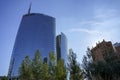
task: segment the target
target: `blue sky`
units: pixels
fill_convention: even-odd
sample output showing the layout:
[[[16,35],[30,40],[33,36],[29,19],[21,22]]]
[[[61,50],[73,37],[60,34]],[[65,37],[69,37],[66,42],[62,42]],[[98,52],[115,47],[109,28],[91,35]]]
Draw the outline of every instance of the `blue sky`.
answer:
[[[10,59],[14,43],[17,31],[23,14],[26,14],[29,6],[30,2],[32,2],[32,8],[31,12],[39,13],[43,13],[54,17],[56,18],[56,24],[57,34],[59,34],[61,32],[65,33],[68,39],[69,47],[69,48],[73,48],[74,52],[76,52],[78,57],[77,59],[80,63],[84,54],[85,55],[87,47],[90,47],[95,46],[96,42],[101,41],[104,39],[108,41],[109,40],[110,40],[114,43],[116,42],[120,42],[120,36],[119,31],[120,33],[120,7],[119,9],[120,0],[0,0],[0,46],[0,75],[7,75]]]

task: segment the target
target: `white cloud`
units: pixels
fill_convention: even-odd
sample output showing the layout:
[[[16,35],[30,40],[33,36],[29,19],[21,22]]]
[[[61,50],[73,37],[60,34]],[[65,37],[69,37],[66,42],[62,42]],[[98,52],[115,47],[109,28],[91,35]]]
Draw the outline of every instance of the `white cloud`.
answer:
[[[90,19],[92,20],[85,20],[79,21],[79,24],[75,25],[77,27],[69,30],[69,31],[74,32],[85,32],[89,34],[101,34],[101,36],[107,37],[111,38],[109,37],[114,37],[116,33],[117,34],[118,33],[118,29],[120,29],[119,27],[120,25],[120,16],[118,15],[118,11],[114,9],[107,9],[99,8],[101,9],[97,9],[95,10],[93,18]],[[89,27],[84,29],[82,28],[80,28],[83,26],[85,27],[85,26]],[[98,37],[100,37],[99,35]]]
[[[74,28],[69,30],[71,32],[84,32],[90,34],[100,34],[100,32],[95,30],[84,29],[78,28]]]
[[[112,9],[103,9],[103,7],[100,11],[100,9],[97,10],[96,8],[94,16],[90,19],[86,19],[77,21],[78,23],[74,25],[71,25],[76,27],[74,28],[69,29],[69,32],[77,34],[80,33],[86,33],[90,35],[80,35],[81,37],[85,36],[86,43],[87,41],[88,43],[86,44],[90,44],[87,46],[93,46],[97,43],[96,42],[100,41],[104,39],[108,41],[108,40],[113,41],[117,41],[115,40],[119,41],[120,40],[119,38],[120,22],[120,17],[117,11],[118,10]]]
[[[103,19],[101,20],[106,19],[108,19],[112,17],[116,17],[116,16],[118,12],[116,9],[112,9],[106,8],[108,9],[102,8],[96,8],[94,12],[95,16],[93,17],[97,19]]]

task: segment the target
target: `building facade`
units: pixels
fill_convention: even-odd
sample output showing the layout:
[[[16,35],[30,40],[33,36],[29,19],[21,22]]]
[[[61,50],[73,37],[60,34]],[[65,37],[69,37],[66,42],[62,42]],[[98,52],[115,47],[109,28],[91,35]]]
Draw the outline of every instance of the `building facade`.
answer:
[[[94,63],[95,61],[95,63],[99,61],[104,61],[104,56],[103,55],[111,53],[114,53],[114,48],[113,50],[112,42],[111,41],[107,41],[103,40],[101,43],[97,43],[96,46],[97,47],[92,48],[91,51],[92,55],[91,53]]]
[[[42,14],[36,13],[30,13],[29,11],[29,13],[23,16],[18,32],[16,38],[12,54],[9,68],[8,77],[15,77],[19,75],[18,73],[19,69],[19,68],[21,65],[22,60],[26,57],[25,56],[29,55],[31,59],[33,58],[36,51],[37,50],[39,49],[41,53],[43,59],[49,57],[49,54],[52,50],[55,54],[56,50],[56,35],[55,22],[55,18]]]
[[[92,48],[91,51],[92,55],[91,53],[94,63],[95,61],[95,63],[99,61],[104,61],[104,56],[106,55],[110,55],[108,54],[113,53],[117,58],[115,59],[120,60],[120,43],[111,44],[113,43],[110,41],[106,41],[104,40],[100,43],[96,44],[96,47]]]
[[[68,51],[67,38],[64,33],[62,33],[56,37],[56,47],[57,57],[57,61],[61,59],[63,59],[65,64],[66,65],[67,65],[68,57]]]
[[[119,54],[120,57],[120,43],[116,43],[112,46],[115,48],[115,52]]]
[[[117,43],[113,44],[114,50],[117,56],[117,58],[120,62],[120,43],[116,42]]]

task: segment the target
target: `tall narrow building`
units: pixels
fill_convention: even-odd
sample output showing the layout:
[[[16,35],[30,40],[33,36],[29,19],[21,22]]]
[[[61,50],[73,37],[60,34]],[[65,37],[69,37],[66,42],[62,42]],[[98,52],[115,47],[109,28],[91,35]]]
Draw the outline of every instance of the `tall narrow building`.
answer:
[[[68,57],[68,51],[67,38],[65,35],[65,34],[62,33],[56,37],[56,47],[57,57],[57,61],[61,59],[63,59],[65,63],[65,65],[67,65]]]
[[[17,77],[18,75],[19,68],[21,65],[22,60],[24,59],[26,55],[29,55],[31,59],[33,58],[35,53],[37,49],[39,49],[41,53],[43,59],[46,58],[48,58],[49,54],[51,51],[56,52],[56,39],[55,34],[56,36],[55,22],[55,18],[53,18],[53,17],[42,14],[36,13],[30,13],[30,9],[32,8],[29,8],[28,13],[29,14],[25,14],[22,18],[16,38],[12,54],[9,68],[8,77]]]

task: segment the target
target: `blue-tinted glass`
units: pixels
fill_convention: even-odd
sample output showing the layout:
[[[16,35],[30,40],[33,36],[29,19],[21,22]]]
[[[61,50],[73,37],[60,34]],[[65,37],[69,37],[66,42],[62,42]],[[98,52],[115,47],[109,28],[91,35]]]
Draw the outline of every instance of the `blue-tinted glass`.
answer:
[[[68,49],[67,44],[67,40],[66,36],[62,33],[61,34],[61,58],[64,59],[65,64],[67,65],[68,56],[67,58],[68,54],[68,50],[67,47]]]
[[[48,57],[50,52],[52,51],[55,52],[55,34],[56,36],[55,31],[55,19],[52,17],[41,14],[27,14],[29,15],[24,15],[21,22],[16,38],[16,39],[13,50],[11,59],[11,63],[10,64],[8,76],[18,76],[18,71],[22,61],[25,57],[25,56],[29,55],[31,59],[34,57],[34,53],[35,53],[37,49],[39,49],[41,53],[43,59],[45,58],[43,57]]]

